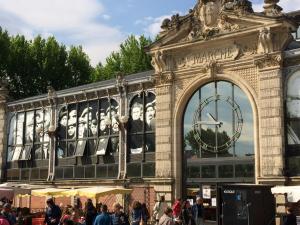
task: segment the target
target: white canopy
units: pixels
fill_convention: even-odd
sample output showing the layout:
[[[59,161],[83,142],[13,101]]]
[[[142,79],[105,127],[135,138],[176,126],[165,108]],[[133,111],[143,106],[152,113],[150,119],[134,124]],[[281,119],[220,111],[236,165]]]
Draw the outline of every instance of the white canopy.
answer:
[[[271,188],[272,195],[273,194],[287,194],[287,201],[290,202],[298,202],[300,199],[300,186],[278,186]]]

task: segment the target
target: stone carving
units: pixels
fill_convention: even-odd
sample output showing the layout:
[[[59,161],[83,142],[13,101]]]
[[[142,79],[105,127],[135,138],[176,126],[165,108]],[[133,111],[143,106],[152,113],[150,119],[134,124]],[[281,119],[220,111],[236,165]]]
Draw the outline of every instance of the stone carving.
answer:
[[[152,55],[152,59],[151,63],[155,70],[155,73],[162,73],[166,67],[165,58],[162,52],[161,51],[157,51]]]
[[[266,54],[270,53],[274,51],[273,46],[273,36],[270,30],[270,28],[262,28],[264,29],[260,30],[258,41],[258,48],[257,52],[260,54]]]
[[[223,7],[224,10],[231,10],[235,11],[238,15],[249,13],[253,13],[252,3],[250,1],[246,0],[225,0]]]
[[[259,69],[262,69],[270,67],[277,67],[282,65],[282,60],[283,60],[281,55],[273,55],[267,54],[262,58],[258,59],[254,61],[255,65],[258,66]]]
[[[214,77],[219,73],[221,72],[221,67],[219,63],[215,60],[211,60],[210,62],[205,65],[201,72],[204,73],[209,73],[207,74],[211,77]]]
[[[263,5],[265,15],[269,16],[274,17],[282,16],[282,8],[276,4],[280,1],[278,0],[264,0],[264,7]]]
[[[171,36],[182,35],[174,31],[186,29],[188,33],[184,39],[180,38],[181,41],[188,41],[196,39],[208,39],[215,35],[220,33],[224,33],[240,29],[240,27],[238,24],[234,24],[232,20],[227,16],[227,11],[232,11],[238,14],[253,13],[252,4],[249,0],[198,0],[198,2],[194,9],[189,11],[189,14],[185,16],[174,15],[171,19],[165,19],[161,25],[162,31],[160,34],[161,37],[166,35],[172,30],[170,33]],[[182,26],[187,24],[187,26]]]
[[[173,72],[169,72],[165,73],[161,73],[156,75],[155,77],[155,81],[156,85],[164,85],[169,84],[174,80],[174,76],[175,77]]]
[[[208,50],[204,50],[200,51],[192,52],[188,54],[179,56],[174,58],[174,64],[173,68],[178,69],[191,68],[193,67],[206,65],[212,61],[227,60],[234,60],[238,57],[240,53],[240,49],[237,45],[233,44],[231,45],[230,45],[218,48],[212,48]]]

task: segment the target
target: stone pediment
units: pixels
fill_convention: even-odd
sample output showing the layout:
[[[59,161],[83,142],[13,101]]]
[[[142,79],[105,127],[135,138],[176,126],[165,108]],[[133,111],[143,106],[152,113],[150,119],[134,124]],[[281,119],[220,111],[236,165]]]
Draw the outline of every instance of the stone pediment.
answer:
[[[179,43],[185,43],[197,41],[203,41],[237,32],[241,32],[246,30],[255,29],[259,30],[259,28],[273,23],[282,15],[278,13],[275,18],[269,16],[264,13],[254,13],[252,7],[252,3],[247,0],[198,0],[198,2],[194,8],[185,16],[174,15],[171,19],[165,19],[161,25],[162,30],[159,35],[159,40],[149,47],[152,48],[158,48]]]

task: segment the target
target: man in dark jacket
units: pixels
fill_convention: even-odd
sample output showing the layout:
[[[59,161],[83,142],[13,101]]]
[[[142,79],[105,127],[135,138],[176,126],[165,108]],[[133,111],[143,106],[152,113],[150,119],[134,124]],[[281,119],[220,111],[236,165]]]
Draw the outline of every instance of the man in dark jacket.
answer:
[[[283,225],[297,225],[297,221],[296,217],[293,213],[293,211],[291,207],[287,206],[286,209],[286,215],[284,219]]]
[[[115,203],[113,207],[114,208],[114,212],[111,216],[112,220],[112,224],[115,225],[129,225],[129,222],[128,217],[125,213],[121,211],[122,207],[119,203]]]
[[[97,214],[96,208],[95,208],[91,199],[88,199],[86,203],[85,212],[85,219],[86,225],[93,225],[94,220]]]
[[[112,220],[109,214],[108,215],[108,210],[107,205],[103,204],[105,205],[102,205],[102,213],[96,217],[96,218],[93,225],[112,225]]]
[[[203,199],[201,197],[197,197],[196,200],[196,205],[195,203],[192,207],[192,212],[194,220],[196,223],[196,225],[203,225],[204,223],[204,214]]]
[[[50,198],[46,201],[47,205],[47,209],[46,210],[44,223],[46,223],[48,225],[58,225],[60,221],[61,215],[61,209],[56,205],[55,204],[52,198]]]

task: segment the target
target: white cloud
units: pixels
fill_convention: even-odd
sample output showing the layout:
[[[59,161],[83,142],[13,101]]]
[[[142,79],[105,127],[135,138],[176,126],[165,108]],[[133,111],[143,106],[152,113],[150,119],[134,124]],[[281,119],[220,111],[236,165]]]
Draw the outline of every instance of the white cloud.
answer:
[[[10,0],[0,0],[0,16],[1,26],[11,34],[22,34],[29,38],[31,38],[38,34],[47,37],[53,35],[61,42],[67,45],[82,45],[84,49],[90,57],[93,65],[104,60],[111,51],[117,49],[119,45],[125,38],[119,29],[100,23],[99,18],[109,20],[111,17],[105,13],[105,8],[99,1],[95,0]]]
[[[161,29],[160,27],[164,19],[169,18],[172,16],[170,15],[162,15],[164,16],[156,17],[157,18],[150,17],[146,17],[140,20],[135,21],[135,25],[140,25],[144,26],[144,31],[146,36],[154,37],[159,33]]]
[[[298,0],[281,0],[279,3],[279,4],[283,9],[284,12],[288,12],[298,10],[300,9],[300,1]]]
[[[300,1],[298,0],[281,0],[278,4],[283,8],[283,12],[288,12],[298,10],[300,9]],[[262,3],[255,3],[257,4],[253,4],[253,8],[255,12],[262,12],[264,10],[263,7],[264,4]],[[261,2],[263,2],[262,0]]]

